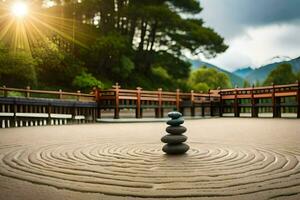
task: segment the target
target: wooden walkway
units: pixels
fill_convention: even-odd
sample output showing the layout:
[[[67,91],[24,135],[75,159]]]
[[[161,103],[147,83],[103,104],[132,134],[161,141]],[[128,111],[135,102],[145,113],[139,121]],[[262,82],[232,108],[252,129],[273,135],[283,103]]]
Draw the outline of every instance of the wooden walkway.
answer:
[[[271,112],[275,118],[280,117],[282,113],[291,112],[297,114],[297,118],[300,118],[300,83],[294,83],[296,84],[282,85],[277,85],[262,87],[241,88],[221,90],[219,93],[220,95],[220,104],[221,110],[220,115],[221,117],[224,113],[233,112],[235,117],[239,117],[241,113],[250,112],[252,117],[258,117],[260,112]]]
[[[184,115],[197,116],[233,116],[238,117],[242,116],[259,117],[263,113],[271,113],[273,117],[282,117],[282,114],[291,113],[300,119],[300,83],[285,85],[276,85],[263,87],[240,88],[220,90],[211,90],[207,93],[196,93],[192,90],[189,94],[178,91],[174,92],[163,91],[161,88],[156,91],[146,91],[139,87],[134,90],[122,89],[119,84],[114,85],[112,89],[104,90],[95,89],[89,94],[85,94],[78,91],[74,93],[70,92],[33,90],[28,87],[23,89],[0,87],[0,127],[16,127],[20,126],[53,125],[75,123],[82,123],[95,122],[97,118],[101,118],[104,113],[112,113],[111,117],[118,119],[121,112],[125,110],[130,112],[135,111],[135,118],[143,118],[146,112],[154,112],[152,117],[161,118],[165,116],[165,111],[176,110],[181,111]]]

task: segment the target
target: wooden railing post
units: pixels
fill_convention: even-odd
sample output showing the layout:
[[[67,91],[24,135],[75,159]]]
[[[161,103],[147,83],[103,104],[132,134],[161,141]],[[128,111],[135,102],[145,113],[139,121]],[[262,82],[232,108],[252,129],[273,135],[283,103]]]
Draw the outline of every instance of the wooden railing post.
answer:
[[[17,106],[15,101],[14,100],[13,109],[13,118],[11,126],[14,127],[18,126],[17,125],[17,115],[16,117],[17,110]]]
[[[59,99],[62,99],[63,98],[62,91],[63,90],[59,89]]]
[[[176,89],[176,109],[179,113],[180,111],[180,89]]]
[[[222,93],[223,92],[219,91],[220,98],[219,103],[219,117],[222,117],[223,115],[223,104]]]
[[[204,117],[205,117],[205,110],[206,106],[205,105],[206,99],[204,96],[204,102],[201,103],[201,116]],[[208,98],[210,99],[210,94]],[[201,93],[203,93],[202,90]]]
[[[114,117],[115,119],[119,119],[120,118],[119,115],[119,92],[120,86],[117,82],[113,87],[115,91],[115,102]]]
[[[251,117],[258,117],[258,107],[256,107],[257,101],[254,97],[254,85],[252,85],[251,94]]]
[[[158,91],[158,102],[157,115],[158,119],[159,118],[163,117],[162,111],[163,113],[162,106],[162,88],[159,88]]]
[[[79,90],[78,89],[77,94],[76,98],[77,96],[77,101],[80,101],[80,97],[81,91]]]
[[[239,117],[239,107],[238,96],[238,92],[237,88],[235,88],[235,92],[234,107],[234,115],[235,117]]]
[[[210,89],[208,90],[209,100],[210,114],[210,116],[214,116],[214,108],[213,99],[212,101],[211,97],[210,93],[211,95],[211,90]]]
[[[48,113],[48,117],[47,122],[48,125],[51,125],[51,108],[52,110],[51,105],[49,102],[48,106],[48,110],[47,108]]]
[[[194,90],[191,90],[190,94],[191,108],[191,116],[194,117],[195,115],[195,110],[194,103],[195,99],[194,94]]]
[[[93,92],[96,103],[97,102],[99,101],[99,89],[97,87],[93,87]]]
[[[298,104],[297,109],[297,118],[300,118],[300,81],[297,81],[298,86],[297,87],[297,102]]]
[[[8,91],[7,93],[6,87],[7,86],[3,85],[3,89],[4,97],[7,97],[8,95]]]
[[[26,89],[26,97],[29,98],[30,96],[30,86],[27,86]]]
[[[141,118],[141,89],[142,89],[141,87],[137,87],[136,94],[137,99],[136,102],[136,118]]]
[[[97,117],[98,119],[99,113],[99,105],[98,107],[99,103],[99,92],[97,87],[93,87],[92,89],[92,93],[94,96],[95,101],[97,105],[95,108],[91,109],[93,122],[96,122]]]
[[[101,110],[99,104],[100,106],[100,89],[96,87],[93,87],[93,92],[96,103],[97,103],[97,107],[95,109],[95,117],[94,115],[95,119],[94,120],[98,119],[96,118],[101,118]]]

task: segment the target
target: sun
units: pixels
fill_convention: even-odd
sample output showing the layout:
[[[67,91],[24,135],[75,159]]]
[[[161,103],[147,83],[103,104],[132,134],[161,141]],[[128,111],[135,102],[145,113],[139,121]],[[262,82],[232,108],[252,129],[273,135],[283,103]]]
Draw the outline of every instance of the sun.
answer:
[[[26,3],[22,2],[16,2],[12,5],[11,10],[12,15],[13,15],[19,18],[24,18],[28,13],[28,7]]]
[[[52,9],[48,10],[43,8],[50,8],[56,6],[55,0],[45,0],[41,1],[37,0],[0,0],[0,43],[3,42],[9,46],[10,51],[14,53],[18,51],[32,53],[32,48],[41,45],[45,42],[50,41],[60,46],[60,41],[64,41],[61,47],[69,51],[76,44],[85,47],[87,47],[75,37],[84,40],[87,38],[93,38],[89,34],[82,32],[77,33],[76,27],[80,22],[76,20],[73,16],[68,18],[60,16],[60,13],[52,13]],[[40,2],[49,2],[46,6]],[[77,2],[82,0],[76,0]]]

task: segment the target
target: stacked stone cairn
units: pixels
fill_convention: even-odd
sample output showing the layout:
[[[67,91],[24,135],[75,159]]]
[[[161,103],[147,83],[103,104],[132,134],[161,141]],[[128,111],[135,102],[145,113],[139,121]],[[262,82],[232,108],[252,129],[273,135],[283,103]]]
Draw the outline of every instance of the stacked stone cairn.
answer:
[[[187,129],[183,126],[180,125],[184,123],[184,120],[181,113],[173,111],[168,113],[168,117],[172,119],[166,122],[168,123],[166,124],[171,125],[166,128],[166,132],[170,134],[168,134],[161,138],[162,143],[167,143],[167,144],[163,146],[162,150],[167,154],[177,155],[186,153],[189,149],[189,147],[187,144],[183,143],[187,140],[187,136],[183,135],[182,134],[186,132]]]

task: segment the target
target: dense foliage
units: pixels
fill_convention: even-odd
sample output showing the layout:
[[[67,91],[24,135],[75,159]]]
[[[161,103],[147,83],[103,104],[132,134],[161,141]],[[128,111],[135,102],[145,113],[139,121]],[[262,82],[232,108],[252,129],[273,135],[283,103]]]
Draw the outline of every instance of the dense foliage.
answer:
[[[62,88],[67,89],[72,88],[72,82],[74,78],[84,70],[82,62],[71,55],[64,52],[60,50],[56,44],[47,40],[34,48],[33,51],[33,56],[35,59],[37,64],[36,69],[37,76],[38,80],[38,87],[57,88]]]
[[[202,10],[198,0],[94,0],[68,1],[56,0],[53,7],[41,7],[43,1],[34,1],[37,11],[41,14],[37,16],[44,22],[35,26],[41,30],[49,28],[46,36],[48,40],[31,41],[31,49],[34,62],[25,61],[31,66],[25,68],[32,71],[31,79],[25,78],[23,82],[19,82],[20,85],[37,83],[38,87],[58,87],[71,89],[84,88],[94,84],[98,86],[107,87],[116,82],[120,83],[122,87],[133,88],[140,86],[146,89],[155,89],[159,87],[167,89],[174,89],[179,87],[183,90],[190,90],[187,80],[190,74],[190,64],[185,57],[187,51],[194,55],[202,54],[208,57],[212,57],[219,53],[224,52],[227,48],[222,37],[217,34],[213,29],[204,26],[204,22],[196,17]],[[68,44],[68,48],[52,38],[59,38]],[[1,71],[9,71],[6,64],[2,64]],[[8,84],[12,83],[4,79],[2,74],[1,82]],[[209,87],[217,86],[211,83],[207,83]],[[11,76],[6,72],[5,77]]]
[[[206,92],[210,89],[224,88],[228,88],[232,87],[231,84],[229,77],[224,73],[220,72],[213,68],[209,68],[203,67],[191,73],[190,77],[188,81],[189,84],[192,89],[196,91],[202,91]]]
[[[91,74],[85,73],[87,72],[82,72],[81,74],[76,76],[74,79],[72,84],[79,89],[83,90],[84,91],[89,91],[94,87],[103,88],[104,86],[102,82],[98,80]]]
[[[0,43],[0,83],[1,85],[5,85],[17,87],[23,87],[29,85],[35,86],[37,83],[37,79],[35,69],[36,63],[34,59],[27,53],[23,51],[12,53],[8,52],[10,50]]]
[[[286,63],[282,63],[284,64],[279,65],[272,71],[270,73],[264,83],[264,85],[271,85],[273,84],[278,85],[283,84],[287,84],[295,82],[297,78],[295,74],[293,73],[291,64]]]
[[[298,80],[300,83],[300,73],[299,71],[296,75],[297,82]]]

